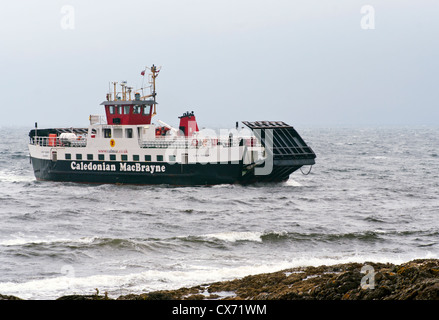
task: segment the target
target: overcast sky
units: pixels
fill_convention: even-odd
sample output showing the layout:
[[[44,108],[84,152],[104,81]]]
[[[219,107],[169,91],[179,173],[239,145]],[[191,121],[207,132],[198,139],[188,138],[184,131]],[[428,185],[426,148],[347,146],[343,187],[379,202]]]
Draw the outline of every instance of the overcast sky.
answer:
[[[158,119],[177,126],[178,118],[184,111],[194,111],[200,126],[233,126],[237,120],[281,120],[296,126],[439,125],[439,2],[435,0],[283,0],[137,0],[74,1],[18,0],[3,2],[0,11],[0,54],[2,115],[0,125],[33,126],[36,120],[40,126],[87,126],[89,114],[103,114],[101,103],[105,98],[109,82],[127,80],[129,85],[139,87],[142,82],[140,71],[153,64],[162,67],[157,83]],[[374,21],[370,20],[371,11],[360,11],[365,4],[374,8]]]

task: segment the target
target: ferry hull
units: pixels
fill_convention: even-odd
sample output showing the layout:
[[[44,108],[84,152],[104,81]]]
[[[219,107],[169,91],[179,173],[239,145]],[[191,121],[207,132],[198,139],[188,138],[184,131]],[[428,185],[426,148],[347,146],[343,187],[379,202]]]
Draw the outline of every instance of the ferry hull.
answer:
[[[287,166],[275,165],[270,173],[266,175],[255,175],[253,171],[246,173],[241,163],[233,164],[189,164],[149,163],[119,162],[77,161],[53,161],[31,157],[34,173],[37,180],[44,181],[53,181],[106,184],[128,184],[151,185],[159,184],[178,185],[204,185],[227,184],[248,184],[260,182],[280,182],[288,180],[290,174],[299,169],[304,165],[313,165],[314,161],[303,162],[299,164]]]
[[[150,163],[118,162],[104,163],[96,161],[53,161],[31,157],[34,172],[37,180],[89,183],[110,184],[140,184],[151,185],[158,184],[181,185],[201,185],[230,184],[239,182],[242,170],[242,164],[188,164]],[[103,171],[102,166],[106,166]]]

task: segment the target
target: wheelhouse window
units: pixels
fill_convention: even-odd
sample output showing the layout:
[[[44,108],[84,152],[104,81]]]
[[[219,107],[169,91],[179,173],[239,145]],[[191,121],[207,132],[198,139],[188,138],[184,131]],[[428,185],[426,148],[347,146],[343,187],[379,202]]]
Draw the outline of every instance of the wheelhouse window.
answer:
[[[141,106],[137,105],[134,105],[133,108],[133,114],[140,114],[141,112]]]
[[[130,106],[129,105],[127,106],[123,106],[123,113],[126,114],[130,114]]]
[[[150,113],[150,108],[149,106],[146,106],[142,107],[143,111],[143,115],[149,115]]]
[[[109,109],[109,113],[111,114],[115,114],[115,106],[112,105],[108,107]]]

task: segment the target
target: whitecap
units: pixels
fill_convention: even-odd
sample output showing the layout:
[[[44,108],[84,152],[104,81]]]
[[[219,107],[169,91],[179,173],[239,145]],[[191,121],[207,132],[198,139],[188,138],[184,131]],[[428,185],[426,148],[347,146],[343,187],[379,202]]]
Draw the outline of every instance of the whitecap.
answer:
[[[233,232],[226,232],[218,233],[206,234],[202,236],[208,238],[213,238],[228,242],[245,241],[249,241],[262,242],[262,238],[263,233],[259,232],[235,232],[231,231]]]
[[[0,240],[0,246],[23,246],[33,244],[42,244],[65,243],[91,243],[95,241],[96,237],[85,237],[73,239],[66,238],[48,237],[40,238],[33,236],[25,236],[19,235],[8,239]]]

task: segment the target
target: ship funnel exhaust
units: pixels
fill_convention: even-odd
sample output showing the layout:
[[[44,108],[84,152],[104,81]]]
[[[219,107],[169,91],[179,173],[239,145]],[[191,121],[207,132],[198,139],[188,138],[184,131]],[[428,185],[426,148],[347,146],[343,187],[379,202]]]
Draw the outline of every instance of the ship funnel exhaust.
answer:
[[[199,131],[199,129],[197,123],[196,118],[193,111],[191,112],[188,111],[178,118],[180,118],[180,122],[179,129],[183,132],[184,136],[189,137],[193,135],[194,133]]]

